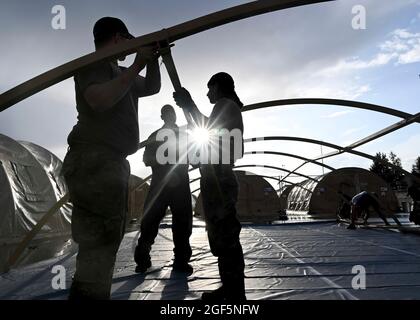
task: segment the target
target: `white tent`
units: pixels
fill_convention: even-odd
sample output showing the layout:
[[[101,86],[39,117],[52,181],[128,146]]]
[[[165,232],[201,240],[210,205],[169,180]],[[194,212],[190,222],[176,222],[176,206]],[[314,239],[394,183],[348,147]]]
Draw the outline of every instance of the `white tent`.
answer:
[[[10,256],[25,236],[43,216],[67,191],[64,180],[60,174],[61,161],[47,150],[32,143],[26,142],[18,142],[4,135],[0,135],[0,242],[2,249],[0,253],[0,271],[4,269]],[[53,256],[65,246],[68,246],[70,237],[70,223],[71,207],[66,205],[53,215],[30,244],[20,260],[20,264],[32,262]]]

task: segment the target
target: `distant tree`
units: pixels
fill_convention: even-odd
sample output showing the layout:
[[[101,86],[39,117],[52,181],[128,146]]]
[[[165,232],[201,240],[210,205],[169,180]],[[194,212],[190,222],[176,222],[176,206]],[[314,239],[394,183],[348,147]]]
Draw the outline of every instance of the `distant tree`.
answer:
[[[376,154],[376,158],[370,168],[370,171],[378,175],[388,182],[390,175],[390,170],[388,166],[384,165],[384,163],[380,160],[389,162],[389,160],[386,154],[384,153],[379,152]]]
[[[389,155],[389,159],[392,164],[397,166],[401,168],[402,168],[401,161],[401,160],[396,154],[391,151]]]
[[[412,174],[418,177],[420,177],[420,157],[417,157],[416,161],[415,159],[415,162],[412,167]]]
[[[402,171],[398,170],[395,168],[391,168],[391,176],[392,182],[391,182],[394,186],[396,185],[400,185],[400,186],[405,183],[403,183],[404,177],[404,173],[403,175]],[[391,151],[389,155],[390,162],[395,166],[401,169],[402,169],[402,165],[401,160],[396,154]]]
[[[395,189],[396,188],[401,187],[404,183],[404,176],[402,172],[395,168],[389,165],[384,164],[382,161],[386,161],[392,164],[397,167],[402,169],[401,159],[393,152],[391,150],[389,157],[384,153],[379,152],[375,156],[379,159],[374,161],[370,168],[371,172],[375,173],[381,177]]]

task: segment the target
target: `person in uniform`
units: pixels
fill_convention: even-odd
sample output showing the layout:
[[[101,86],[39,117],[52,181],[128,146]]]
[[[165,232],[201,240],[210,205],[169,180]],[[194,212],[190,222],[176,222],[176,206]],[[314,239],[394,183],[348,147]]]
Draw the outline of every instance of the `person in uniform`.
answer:
[[[73,300],[88,299],[109,299],[114,266],[117,252],[124,234],[128,197],[128,181],[130,174],[130,168],[126,157],[137,151],[139,140],[138,109],[138,98],[155,94],[160,91],[160,74],[158,62],[158,54],[154,48],[143,48],[138,53],[132,65],[127,68],[120,67],[117,60],[100,62],[82,70],[74,76],[75,85],[78,120],[68,137],[69,149],[64,159],[62,171],[69,190],[70,200],[73,204],[72,217],[72,237],[79,246],[76,263],[76,269],[68,298]],[[96,51],[108,49],[134,37],[128,31],[124,23],[119,19],[111,17],[103,17],[96,22],[93,29]],[[147,66],[146,77],[139,76],[139,72]],[[118,59],[123,61],[125,56]]]
[[[176,113],[171,105],[164,105],[161,110],[161,118],[164,122],[163,127],[150,135],[147,141],[143,158],[145,165],[152,167],[152,179],[149,191],[144,206],[144,215],[141,221],[140,235],[134,257],[137,264],[136,272],[145,272],[151,265],[150,250],[158,233],[159,225],[169,207],[172,214],[172,231],[174,246],[174,256],[173,271],[192,273],[194,269],[188,263],[192,253],[189,241],[192,231],[192,212],[191,193],[189,184],[188,165],[184,155],[180,153],[180,130],[176,123]],[[159,155],[159,148],[166,142],[172,150],[168,150],[176,155],[175,161],[171,163],[165,159],[163,154]],[[167,141],[162,141],[164,137],[168,137]]]
[[[410,211],[409,220],[410,221],[416,224],[420,224],[420,188],[419,177],[414,177],[409,180],[408,184],[407,195],[411,197],[413,202],[412,210]]]
[[[364,219],[364,223],[367,223],[369,216],[369,208],[372,207],[379,216],[385,223],[387,225],[389,225],[388,221],[387,221],[385,216],[381,212],[380,207],[378,202],[376,194],[372,195],[365,191],[363,191],[353,197],[351,201],[351,222],[347,229],[356,229],[355,223],[357,218],[362,216],[363,212],[365,214]]]
[[[238,199],[238,182],[233,170],[234,162],[243,156],[243,124],[241,112],[242,104],[235,91],[234,81],[229,74],[221,72],[212,76],[208,83],[208,98],[214,106],[209,117],[204,116],[199,110],[192,99],[188,91],[184,88],[174,93],[174,98],[178,106],[191,114],[197,125],[208,130],[210,134],[210,142],[219,146],[217,153],[222,153],[222,157],[216,157],[217,161],[205,161],[200,166],[201,177],[200,182],[204,213],[209,243],[212,254],[218,258],[218,265],[222,286],[213,292],[207,292],[202,295],[202,300],[222,301],[226,300],[233,301],[246,300],[244,278],[244,258],[240,238],[241,225],[238,219],[235,205]],[[227,134],[229,140],[228,144],[222,142]],[[220,138],[223,139],[220,147]],[[228,154],[227,160],[224,155]]]

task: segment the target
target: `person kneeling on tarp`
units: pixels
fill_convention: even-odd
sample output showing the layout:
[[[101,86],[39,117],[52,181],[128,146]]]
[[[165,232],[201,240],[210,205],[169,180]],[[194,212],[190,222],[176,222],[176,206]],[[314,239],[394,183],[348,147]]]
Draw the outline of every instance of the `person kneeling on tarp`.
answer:
[[[380,207],[377,198],[377,196],[374,192],[373,195],[369,194],[367,191],[362,191],[362,192],[354,196],[351,201],[351,222],[347,229],[356,229],[355,222],[357,218],[362,216],[362,213],[365,213],[364,222],[366,224],[369,217],[368,213],[371,206],[383,221],[384,221],[386,225],[390,225],[387,221],[385,216],[381,212]]]

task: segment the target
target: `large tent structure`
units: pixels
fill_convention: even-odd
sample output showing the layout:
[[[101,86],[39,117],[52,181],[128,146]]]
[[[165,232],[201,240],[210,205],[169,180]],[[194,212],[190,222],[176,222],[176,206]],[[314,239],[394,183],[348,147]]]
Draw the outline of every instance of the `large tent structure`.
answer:
[[[249,172],[236,170],[238,171],[235,171],[239,185],[239,190],[238,201],[236,206],[238,217],[241,222],[270,222],[279,220],[280,214],[280,204],[278,195],[274,188],[262,177]],[[203,216],[201,193],[198,197],[197,204],[195,208],[195,215],[199,216]]]
[[[284,192],[288,192],[287,201],[287,209],[306,212],[312,218],[335,219],[338,207],[342,199],[350,199],[359,192],[364,191],[375,193],[378,197],[381,210],[387,217],[399,211],[397,199],[391,187],[381,178],[375,174],[367,170],[359,168],[342,168],[333,171],[325,175],[319,176],[315,180],[307,180],[289,190],[288,188]]]
[[[1,219],[0,230],[0,239],[2,247],[0,258],[0,270],[7,268],[8,260],[18,245],[26,235],[60,198],[64,196],[67,192],[63,177],[60,175],[61,161],[50,152],[41,147],[29,142],[19,142],[0,134],[0,215]],[[55,215],[51,217],[36,236],[30,247],[21,257],[20,263],[22,264],[44,259],[51,256],[69,245],[70,235],[70,221],[71,209],[69,204],[61,207]]]

